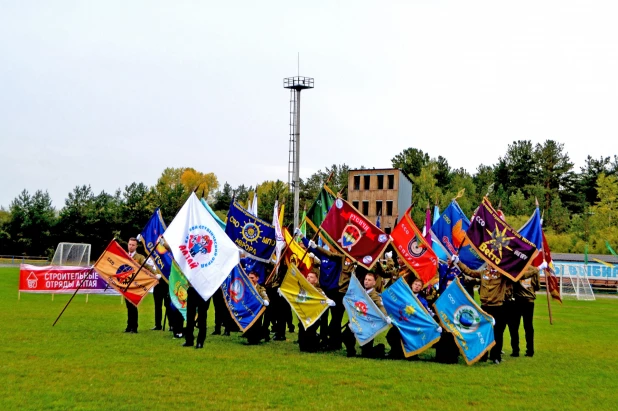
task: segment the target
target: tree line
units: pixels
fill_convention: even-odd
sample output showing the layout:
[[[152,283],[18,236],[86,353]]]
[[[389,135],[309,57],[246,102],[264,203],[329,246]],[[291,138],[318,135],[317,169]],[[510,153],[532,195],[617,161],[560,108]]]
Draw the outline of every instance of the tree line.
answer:
[[[562,144],[552,140],[533,145],[531,141],[521,140],[513,142],[495,164],[478,166],[472,175],[463,168],[453,169],[443,156],[434,157],[416,148],[407,148],[392,158],[391,165],[402,170],[413,181],[412,216],[419,227],[423,226],[426,206],[438,205],[442,211],[461,190],[465,188],[465,194],[457,200],[463,211],[470,216],[485,194],[496,207],[500,207],[513,227],[518,228],[532,215],[537,198],[544,217],[544,226],[552,252],[583,252],[586,243],[590,253],[606,254],[605,241],[618,246],[618,155],[596,159],[588,156],[583,167],[577,172]],[[32,194],[24,189],[10,204],[8,210],[0,208],[0,254],[52,256],[58,242],[88,243],[92,245],[92,256],[98,256],[113,237],[124,241],[139,234],[155,209],[160,207],[164,220],[169,224],[192,191],[205,199],[223,220],[233,199],[246,206],[257,190],[259,217],[271,222],[275,200],[287,204],[283,223],[291,228],[293,195],[284,181],[264,181],[255,187],[242,185],[233,187],[226,182],[221,187],[214,173],[204,173],[191,168],[166,168],[153,187],[134,182],[112,193],[94,193],[89,185],[76,186],[68,195],[62,208],[56,211],[48,193],[40,190]],[[326,180],[332,189],[346,197],[349,165],[344,164],[325,167],[301,182],[301,207],[310,207]]]

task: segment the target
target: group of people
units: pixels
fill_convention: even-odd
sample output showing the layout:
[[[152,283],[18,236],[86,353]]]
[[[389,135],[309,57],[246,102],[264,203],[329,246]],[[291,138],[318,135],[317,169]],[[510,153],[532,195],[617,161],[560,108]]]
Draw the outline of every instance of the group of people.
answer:
[[[469,268],[454,255],[440,265],[434,281],[424,284],[400,257],[393,258],[393,251],[385,252],[382,259],[370,271],[359,265],[343,254],[320,246],[310,240],[300,237],[300,243],[312,260],[311,272],[307,274],[307,281],[326,297],[329,308],[311,327],[298,326],[298,342],[300,350],[305,352],[338,351],[345,347],[348,358],[358,356],[355,336],[343,320],[345,310],[343,302],[352,274],[358,278],[372,301],[386,315],[380,294],[400,278],[404,279],[428,313],[434,316],[431,306],[451,282],[457,277],[472,298],[478,285],[482,310],[494,318],[495,345],[480,361],[502,362],[504,331],[508,325],[511,338],[512,358],[520,355],[519,328],[523,317],[526,345],[526,357],[534,356],[534,330],[533,325],[534,303],[539,286],[539,272],[547,266],[545,262],[539,267],[530,266],[516,283],[488,266],[475,270]],[[294,332],[293,316],[290,304],[277,292],[289,267],[284,259],[277,266],[246,257],[239,260],[250,280],[263,300],[266,310],[243,335],[249,346],[272,340],[286,341],[286,331]],[[208,308],[213,299],[215,317],[213,335],[226,335],[239,330],[226,305],[221,290],[205,301],[193,287],[188,289],[186,326],[182,315],[176,310],[166,309],[173,338],[185,338],[184,347],[204,348],[207,330],[206,321]],[[396,327],[391,326],[385,338],[391,349],[387,354],[385,344],[374,345],[372,341],[361,347],[360,356],[371,358],[405,359],[400,334]],[[443,329],[441,339],[435,344],[436,352],[435,360],[444,363],[458,363],[459,351],[452,334]],[[163,280],[154,290],[155,312],[154,330],[162,330],[163,308],[170,305],[168,286]],[[137,332],[137,308],[127,302],[128,318],[126,332]],[[128,243],[128,252],[137,263],[142,264],[145,260],[144,256],[136,252],[137,240],[132,237]],[[193,330],[197,327],[199,331],[196,339]],[[417,356],[407,358],[415,361]]]

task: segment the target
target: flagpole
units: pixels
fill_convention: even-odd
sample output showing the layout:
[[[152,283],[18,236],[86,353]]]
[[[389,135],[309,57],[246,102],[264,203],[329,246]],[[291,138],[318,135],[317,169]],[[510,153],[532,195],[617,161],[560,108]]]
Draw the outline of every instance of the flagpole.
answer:
[[[553,321],[550,300],[550,292],[549,288],[548,271],[550,270],[544,269],[545,282],[546,288],[546,295],[547,299],[548,311],[550,325],[553,325]],[[546,262],[546,255],[545,248],[544,245],[542,249],[543,257],[543,261]],[[536,207],[538,208],[539,206],[538,200],[535,196]],[[542,215],[541,217],[541,225],[542,223]],[[541,229],[542,231],[542,226]]]
[[[155,251],[156,247],[153,247],[152,249],[146,257],[144,261],[136,272],[133,274],[123,292],[123,294],[126,293],[129,287],[134,280],[137,275],[141,270],[147,262],[148,260],[151,256],[154,251]]]
[[[90,274],[94,272],[94,265],[90,270],[88,274],[84,277],[71,297],[52,325],[52,328],[56,324],[71,302],[85,281],[85,280],[89,278]]]

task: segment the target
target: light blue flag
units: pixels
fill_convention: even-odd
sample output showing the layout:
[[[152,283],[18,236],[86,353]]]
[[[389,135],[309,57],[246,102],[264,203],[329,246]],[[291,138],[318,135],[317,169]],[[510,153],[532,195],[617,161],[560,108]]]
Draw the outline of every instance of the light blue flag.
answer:
[[[535,211],[528,221],[518,230],[519,234],[520,234],[534,244],[538,250],[542,250],[543,246],[542,232],[541,225],[541,218],[538,206]]]
[[[200,200],[202,204],[213,218],[214,218],[218,225],[225,231],[226,223],[221,220],[211,208],[207,203],[203,197],[201,200]]]
[[[432,248],[438,259],[445,262],[448,260],[448,256],[445,252],[443,248],[432,235]],[[436,204],[433,211],[433,218],[432,225],[438,221],[440,217],[440,210],[438,205]]]
[[[401,278],[392,285],[381,294],[383,304],[394,325],[399,329],[401,335],[404,354],[407,357],[413,356],[426,350],[439,340],[441,335],[438,323],[432,318],[419,301],[403,278]]]
[[[347,292],[344,297],[343,302],[349,318],[349,326],[361,346],[363,346],[388,327],[386,317],[371,299],[356,277],[352,274]]]
[[[481,358],[485,352],[492,348],[495,344],[493,327],[494,319],[482,310],[463,288],[457,278],[445,290],[434,305],[443,328],[447,331],[452,333],[461,353],[468,365],[473,364]]]

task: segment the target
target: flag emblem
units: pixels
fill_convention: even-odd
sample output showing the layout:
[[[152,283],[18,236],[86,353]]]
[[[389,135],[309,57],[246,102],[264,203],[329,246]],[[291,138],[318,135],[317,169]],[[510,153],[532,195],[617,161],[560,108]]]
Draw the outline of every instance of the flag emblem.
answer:
[[[115,275],[118,279],[120,283],[124,285],[128,284],[132,273],[133,269],[130,265],[122,264],[117,270]]]
[[[242,231],[242,235],[245,240],[249,242],[253,242],[257,240],[260,236],[260,230],[257,224],[251,223],[253,222],[249,222],[243,226]]]
[[[177,281],[175,285],[174,286],[174,294],[176,297],[180,305],[181,310],[182,309],[186,309],[186,305],[188,296],[188,292],[187,288],[183,285],[181,281]]]
[[[427,248],[422,245],[422,243],[419,243],[418,239],[414,236],[410,242],[409,242],[407,247],[408,251],[414,258],[418,258],[420,257],[427,252]]]
[[[342,235],[339,241],[342,245],[342,247],[350,251],[355,244],[361,239],[362,233],[360,229],[352,223],[348,223],[345,227],[343,231]]]
[[[354,303],[354,307],[355,306],[357,312],[362,315],[365,316],[367,315],[367,306],[364,302],[360,301],[358,301]]]
[[[235,278],[230,285],[229,290],[229,294],[232,300],[236,303],[237,303],[243,299],[245,288],[243,283],[241,279],[239,278]]]
[[[457,329],[463,333],[471,333],[475,332],[478,328],[481,321],[480,315],[478,313],[472,306],[468,305],[465,305],[458,307],[454,314],[454,324]]]
[[[217,255],[217,242],[213,232],[208,228],[204,226],[196,226],[191,228],[184,244],[179,245],[179,249],[189,265],[190,269],[205,268],[211,265],[214,261]]]

